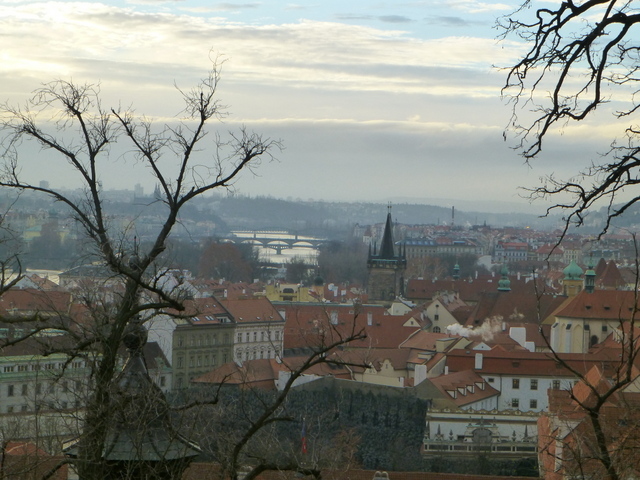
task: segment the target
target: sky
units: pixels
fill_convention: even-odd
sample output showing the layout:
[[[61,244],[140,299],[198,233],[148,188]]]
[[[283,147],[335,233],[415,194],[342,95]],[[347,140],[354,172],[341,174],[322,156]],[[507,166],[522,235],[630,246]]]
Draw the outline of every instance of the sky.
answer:
[[[500,94],[507,73],[501,68],[514,63],[526,47],[515,38],[499,41],[495,18],[512,13],[518,3],[469,0],[378,1],[372,0],[279,2],[275,1],[237,2],[172,1],[48,2],[0,0],[0,102],[21,103],[42,83],[58,79],[99,84],[104,105],[126,105],[159,123],[175,121],[182,109],[178,87],[187,90],[208,72],[213,57],[223,61],[219,96],[230,114],[213,127],[223,135],[242,126],[282,142],[284,148],[251,172],[244,172],[233,187],[236,194],[307,200],[428,203],[471,210],[542,212],[548,204],[527,202],[524,187],[537,187],[542,176],[553,174],[564,179],[585,168],[596,154],[606,150],[611,140],[611,118],[600,117],[551,135],[542,155],[527,165],[514,149],[514,138],[502,139],[511,115],[511,106]],[[104,168],[103,187],[132,189],[139,182],[149,192],[155,184],[145,171],[113,154],[113,163]],[[76,179],[33,150],[34,163],[23,166],[25,174],[57,186],[74,187]]]

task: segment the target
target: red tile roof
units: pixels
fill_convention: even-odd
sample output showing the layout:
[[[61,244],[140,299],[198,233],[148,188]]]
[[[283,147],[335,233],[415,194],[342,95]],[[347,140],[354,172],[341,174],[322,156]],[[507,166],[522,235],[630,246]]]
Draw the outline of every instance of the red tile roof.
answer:
[[[583,291],[572,298],[554,312],[554,316],[559,317],[582,319],[598,319],[614,321],[625,320],[629,319],[633,310],[635,299],[634,292],[630,291],[608,290],[596,290],[591,293]],[[640,301],[636,304],[640,309]]]
[[[499,395],[500,392],[485,382],[483,378],[471,369],[427,379],[433,383],[444,396],[454,402],[459,408],[479,401]]]
[[[276,308],[285,312],[284,349],[306,348],[337,341],[356,334],[363,337],[348,343],[348,347],[377,348],[396,348],[413,333],[421,328],[417,321],[411,321],[411,314],[396,316],[389,315],[384,308],[376,305],[367,305],[307,304],[275,303]],[[413,326],[405,326],[409,322]]]
[[[477,351],[465,349],[448,351],[446,355],[446,364],[451,372],[457,372],[467,370],[473,370],[483,374],[537,376],[541,377],[572,376],[573,374],[554,359],[551,353],[522,351],[505,351],[499,348],[495,348],[490,351]],[[611,372],[619,364],[618,355],[614,354],[611,358],[606,352],[599,355],[589,354],[559,354],[559,357],[576,370],[585,373],[594,365],[598,365],[605,369],[605,372]],[[475,353],[482,353],[482,369],[475,369]]]

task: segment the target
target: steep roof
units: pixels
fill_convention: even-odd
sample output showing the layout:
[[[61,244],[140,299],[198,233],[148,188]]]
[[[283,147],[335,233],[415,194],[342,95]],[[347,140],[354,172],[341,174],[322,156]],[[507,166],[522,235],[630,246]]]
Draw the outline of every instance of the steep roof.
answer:
[[[444,395],[449,397],[456,405],[460,407],[499,395],[500,392],[486,383],[482,377],[472,370],[467,370],[431,378],[426,380],[434,384]]]
[[[556,317],[560,317],[580,319],[598,319],[614,321],[628,320],[632,313],[635,300],[634,292],[630,291],[608,290],[597,290],[590,292],[582,291],[568,301],[552,314]],[[640,307],[640,301],[636,304]]]
[[[596,286],[600,288],[604,288],[615,289],[620,288],[626,285],[626,282],[623,277],[614,261],[610,260],[606,265],[603,271],[598,275],[596,272]]]

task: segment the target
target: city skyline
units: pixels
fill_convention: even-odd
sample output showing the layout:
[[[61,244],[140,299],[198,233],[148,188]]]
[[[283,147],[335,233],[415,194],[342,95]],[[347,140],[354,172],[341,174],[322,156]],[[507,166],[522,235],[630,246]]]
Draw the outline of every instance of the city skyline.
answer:
[[[543,211],[547,203],[527,204],[517,186],[536,187],[540,177],[553,173],[562,179],[575,174],[609,146],[617,126],[609,114],[615,107],[615,100],[592,120],[550,135],[544,153],[527,166],[514,149],[515,139],[502,140],[512,108],[499,95],[507,74],[496,67],[513,64],[525,47],[513,38],[498,43],[495,20],[517,8],[518,2],[422,1],[400,3],[355,1],[290,4],[283,2],[226,3],[145,1],[133,2],[25,2],[14,0],[0,2],[0,29],[3,33],[3,61],[0,67],[0,102],[22,102],[43,82],[59,79],[100,84],[105,106],[130,106],[161,123],[174,121],[181,109],[179,92],[173,86],[187,89],[206,73],[213,56],[223,62],[219,97],[230,113],[217,128],[222,132],[242,126],[283,142],[285,149],[255,169],[255,175],[245,172],[235,184],[237,193],[335,201],[383,201],[402,199],[443,205],[490,204],[498,210]],[[139,182],[150,192],[154,182],[132,163],[125,165],[116,146],[111,154],[118,168],[104,172],[104,188],[132,188]],[[35,181],[46,179],[54,186],[73,187],[73,179],[56,170],[47,173],[36,165],[30,173]]]

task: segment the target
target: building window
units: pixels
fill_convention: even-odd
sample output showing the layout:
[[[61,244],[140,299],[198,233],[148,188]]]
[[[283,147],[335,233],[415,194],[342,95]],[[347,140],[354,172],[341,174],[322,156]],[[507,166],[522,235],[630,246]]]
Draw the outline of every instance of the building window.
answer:
[[[486,379],[488,380],[487,381],[490,383],[494,383],[495,379],[496,378],[490,377]]]
[[[242,333],[238,333],[237,336],[237,341],[238,343],[242,343]]]
[[[519,399],[517,398],[513,398],[511,401],[511,407],[514,408],[519,408]]]
[[[605,333],[608,331],[607,325],[603,325],[602,328],[602,332]]]
[[[178,348],[179,347],[183,347],[184,343],[184,338],[182,336],[178,336],[177,341]]]
[[[532,390],[537,390],[538,388],[538,380],[536,379],[531,379],[530,388]]]
[[[192,368],[194,367],[194,358],[192,355],[189,359],[189,367]]]
[[[512,388],[515,389],[519,389],[520,383],[520,379],[515,378],[513,379],[512,380]]]
[[[11,385],[7,385],[7,396],[12,397],[14,396],[14,385],[10,384]]]
[[[4,372],[6,373],[13,372],[14,370],[14,366],[5,366],[4,368]]]
[[[433,333],[441,333],[441,328],[438,326],[434,326],[432,330],[433,330]]]
[[[257,342],[257,332],[253,332],[253,341],[256,342]]]
[[[177,367],[179,368],[183,368],[184,364],[184,362],[183,357],[178,357],[177,362]]]
[[[537,408],[537,400],[535,399],[531,399],[529,403],[530,403],[530,408],[535,409]]]
[[[27,396],[28,394],[28,384],[22,384],[21,391],[22,396]]]
[[[336,311],[332,311],[330,314],[330,320],[331,324],[336,325],[338,324],[338,312]]]
[[[553,380],[552,383],[552,389],[557,390],[561,389],[560,388],[560,381],[558,380]]]

